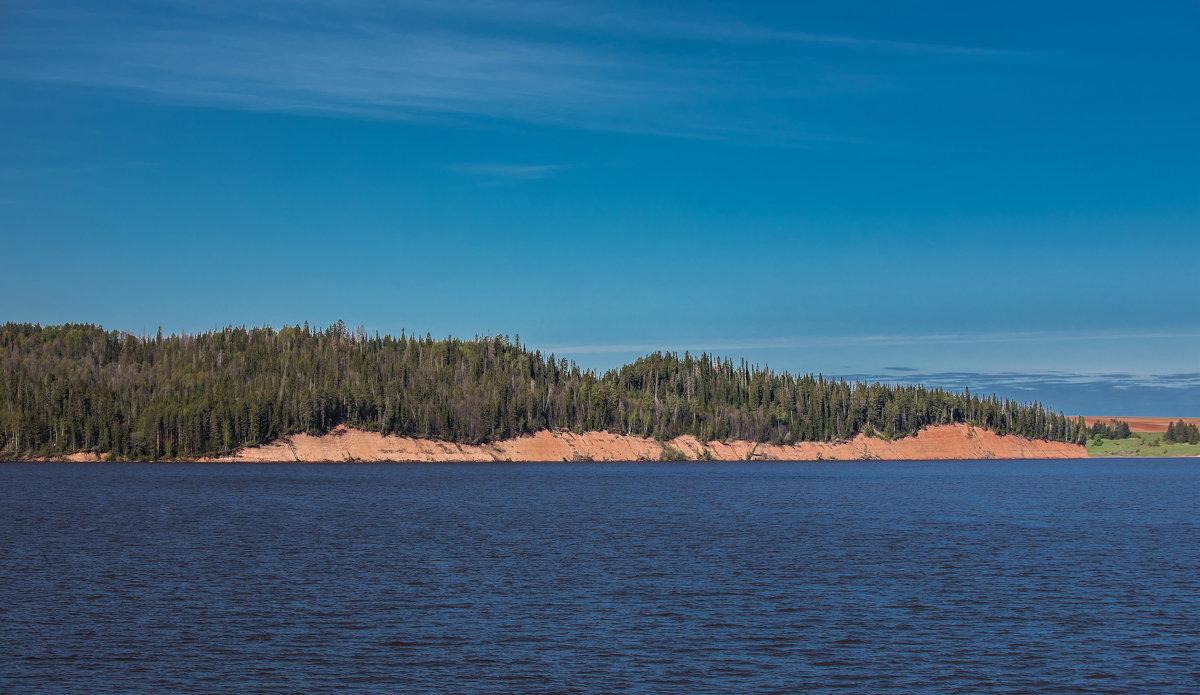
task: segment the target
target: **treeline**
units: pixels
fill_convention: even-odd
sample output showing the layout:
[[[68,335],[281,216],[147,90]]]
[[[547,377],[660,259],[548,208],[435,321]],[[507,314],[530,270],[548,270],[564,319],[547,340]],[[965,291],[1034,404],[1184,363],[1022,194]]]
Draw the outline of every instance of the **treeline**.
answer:
[[[1093,438],[1104,439],[1124,439],[1133,436],[1127,422],[1122,421],[1115,419],[1111,419],[1108,423],[1097,421],[1089,429],[1090,433]]]
[[[219,454],[301,431],[319,433],[339,424],[387,433],[471,443],[503,439],[547,429],[601,430],[662,439],[690,433],[703,440],[741,439],[779,443],[843,440],[860,433],[888,438],[911,435],[928,426],[966,422],[1001,433],[1081,443],[1090,435],[1082,420],[1053,413],[1041,405],[912,386],[853,383],[810,375],[794,375],[713,357],[656,353],[601,375],[583,370],[566,360],[527,349],[504,335],[466,340],[350,333],[341,322],[331,327],[229,328],[204,334],[139,337],[90,325],[42,326],[10,323],[0,328],[0,449],[8,458],[93,451],[131,459],[168,459]]]
[[[1200,428],[1195,424],[1188,423],[1182,419],[1177,422],[1169,423],[1167,428],[1162,438],[1163,443],[1187,443],[1196,444],[1200,443]]]

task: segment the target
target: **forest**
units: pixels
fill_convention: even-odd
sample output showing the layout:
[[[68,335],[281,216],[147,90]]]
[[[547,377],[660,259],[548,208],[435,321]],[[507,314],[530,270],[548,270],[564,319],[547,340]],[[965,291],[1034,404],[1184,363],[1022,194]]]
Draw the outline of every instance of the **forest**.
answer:
[[[1186,443],[1195,444],[1200,443],[1200,428],[1195,424],[1188,423],[1182,419],[1176,422],[1169,423],[1167,428],[1162,438],[1162,442],[1173,443]]]
[[[1128,423],[1113,418],[1108,423],[1098,421],[1093,424],[1090,429],[1090,433],[1093,437],[1101,439],[1124,439],[1132,436],[1131,430]]]
[[[703,441],[738,439],[777,443],[846,440],[860,433],[889,439],[910,436],[929,426],[964,422],[1001,433],[1083,444],[1091,433],[1082,420],[1051,411],[1042,405],[910,385],[852,382],[815,375],[797,375],[704,354],[653,353],[614,370],[596,373],[502,335],[467,340],[352,332],[341,322],[329,327],[286,326],[281,329],[234,327],[197,334],[139,336],[86,324],[47,326],[13,323],[0,327],[0,449],[6,459],[91,451],[131,460],[178,459],[221,454],[297,432],[322,433],[339,424],[392,434],[478,444],[543,430],[607,431],[663,439],[690,433]]]

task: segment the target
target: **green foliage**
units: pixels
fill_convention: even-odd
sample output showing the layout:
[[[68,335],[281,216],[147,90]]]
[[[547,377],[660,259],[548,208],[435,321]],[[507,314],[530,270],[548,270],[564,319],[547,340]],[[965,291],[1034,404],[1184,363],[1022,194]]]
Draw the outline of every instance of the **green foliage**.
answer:
[[[1166,442],[1161,433],[1132,432],[1129,438],[1111,440],[1107,439],[1092,440],[1087,447],[1089,457],[1124,456],[1143,456],[1147,457],[1168,456],[1200,456],[1200,442],[1192,443]]]
[[[667,462],[688,461],[689,459],[685,453],[677,448],[667,443],[660,444],[662,451],[660,455],[660,461]]]
[[[1097,422],[1091,426],[1090,431],[1091,436],[1096,439],[1107,439],[1111,440],[1120,439],[1126,439],[1132,436],[1128,423],[1114,419],[1110,419],[1109,423]]]
[[[351,334],[341,322],[331,327],[231,328],[195,335],[139,337],[86,325],[41,326],[9,323],[0,328],[0,451],[11,457],[61,454],[86,450],[108,453],[119,459],[169,459],[219,454],[300,431],[319,433],[341,424],[387,433],[468,443],[505,439],[546,429],[603,430],[666,440],[689,433],[702,441],[736,439],[775,443],[846,440],[865,430],[891,438],[911,435],[928,426],[968,421],[999,433],[1083,443],[1090,434],[1081,419],[1066,418],[1039,405],[912,386],[854,383],[810,375],[799,376],[703,355],[655,353],[603,374],[585,371],[566,360],[528,350],[504,336],[460,340]]]
[[[1200,429],[1196,424],[1192,424],[1180,419],[1179,421],[1168,424],[1167,429],[1162,438],[1163,443],[1183,443],[1196,444],[1200,443]]]

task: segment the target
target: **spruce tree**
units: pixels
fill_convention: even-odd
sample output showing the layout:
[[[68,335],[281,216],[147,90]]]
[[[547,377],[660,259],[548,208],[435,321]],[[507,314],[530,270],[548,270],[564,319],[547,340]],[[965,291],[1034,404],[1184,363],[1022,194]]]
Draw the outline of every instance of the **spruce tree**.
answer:
[[[40,326],[10,323],[0,327],[0,452],[9,457],[55,455],[87,450],[135,458],[177,458],[218,454],[301,431],[320,433],[341,424],[387,433],[471,443],[500,440],[547,429],[604,430],[666,440],[687,433],[703,439],[738,439],[779,443],[846,440],[869,429],[889,437],[910,436],[927,427],[968,421],[1003,434],[1078,442],[1090,434],[1082,420],[1049,411],[1042,405],[914,386],[893,386],[791,374],[708,355],[654,353],[602,374],[584,370],[564,359],[529,351],[501,335],[465,340],[350,333],[342,322],[323,330],[306,325],[279,329],[234,327],[195,335],[134,336],[89,325]]]

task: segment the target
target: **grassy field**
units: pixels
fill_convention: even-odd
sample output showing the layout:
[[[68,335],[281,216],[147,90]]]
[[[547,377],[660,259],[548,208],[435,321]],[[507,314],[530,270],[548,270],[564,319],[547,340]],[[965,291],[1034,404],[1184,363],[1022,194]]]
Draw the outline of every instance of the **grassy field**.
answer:
[[[1097,445],[1094,440],[1089,441],[1086,446],[1089,457],[1120,456],[1170,457],[1177,456],[1200,456],[1200,444],[1162,443],[1162,433],[1134,432],[1132,437],[1118,440],[1103,440]]]

